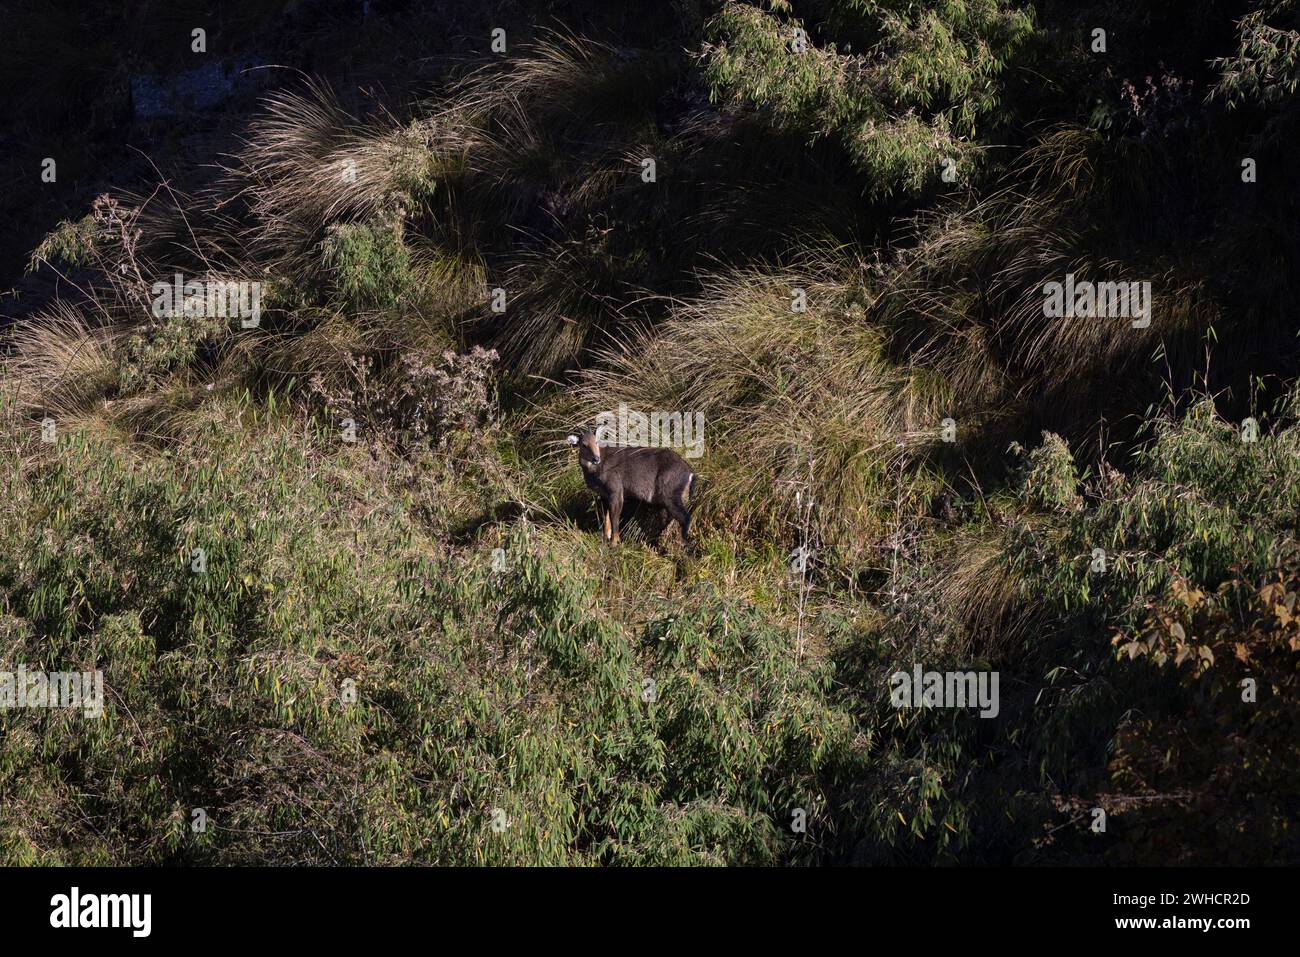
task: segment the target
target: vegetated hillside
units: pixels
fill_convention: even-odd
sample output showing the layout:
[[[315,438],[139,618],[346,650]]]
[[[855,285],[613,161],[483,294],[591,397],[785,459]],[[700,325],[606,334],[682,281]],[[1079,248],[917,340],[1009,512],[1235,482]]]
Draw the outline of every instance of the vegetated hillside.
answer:
[[[0,453],[0,667],[104,671],[106,711],[0,710],[0,859],[7,863],[867,864],[1296,863],[1300,402],[1293,321],[1300,231],[1287,147],[1296,141],[1300,9],[1294,1],[1124,2],[682,2],[643,19],[607,4],[498,5],[481,14],[375,2],[365,29],[395,36],[447,19],[417,84],[361,98],[346,62],[346,11],[315,4],[318,78],[277,81],[251,115],[223,114],[239,142],[201,168],[107,192],[51,229],[30,258],[50,300],[7,330]],[[694,554],[645,515],[618,549],[606,546],[564,434],[617,406],[702,413],[707,424]],[[914,668],[998,672],[998,710],[894,707],[889,675]],[[185,279],[261,282],[261,320],[156,315],[154,282]],[[1044,284],[1077,281],[1151,283],[1150,321],[1045,315]],[[305,14],[268,4],[267,24]]]

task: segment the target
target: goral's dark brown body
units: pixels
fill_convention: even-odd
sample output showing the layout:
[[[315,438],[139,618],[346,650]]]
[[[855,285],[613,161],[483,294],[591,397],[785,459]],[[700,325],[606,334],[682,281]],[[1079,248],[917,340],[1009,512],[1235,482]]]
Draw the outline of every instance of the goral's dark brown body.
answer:
[[[579,461],[587,486],[597,493],[604,508],[604,532],[606,539],[616,544],[620,539],[619,528],[624,502],[629,499],[664,508],[679,525],[683,541],[690,542],[691,499],[697,475],[676,452],[667,448],[611,447],[600,448],[594,436],[589,433],[578,439]]]

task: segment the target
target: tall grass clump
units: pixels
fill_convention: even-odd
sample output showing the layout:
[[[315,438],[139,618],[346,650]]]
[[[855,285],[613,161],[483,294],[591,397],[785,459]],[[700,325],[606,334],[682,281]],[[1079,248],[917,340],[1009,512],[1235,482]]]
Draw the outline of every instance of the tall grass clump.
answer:
[[[672,316],[658,327],[606,352],[603,366],[588,371],[550,418],[588,421],[624,402],[633,410],[674,410],[704,416],[709,512],[719,527],[748,528],[759,534],[784,534],[780,526],[795,510],[795,493],[817,503],[817,521],[827,546],[859,559],[883,532],[886,511],[894,509],[900,495],[907,510],[917,509],[925,488],[909,471],[899,488],[900,463],[937,439],[945,396],[942,384],[922,371],[894,366],[883,357],[880,338],[863,320],[872,292],[855,282],[852,264],[833,258],[806,269],[738,270],[708,279],[702,296],[675,306]]]

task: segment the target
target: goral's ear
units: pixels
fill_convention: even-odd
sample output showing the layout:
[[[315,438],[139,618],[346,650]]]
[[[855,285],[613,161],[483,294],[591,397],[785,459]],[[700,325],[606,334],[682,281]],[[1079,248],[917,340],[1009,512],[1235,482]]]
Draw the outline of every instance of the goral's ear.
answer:
[[[572,446],[576,446],[579,442],[579,437],[573,434],[567,435],[567,443]]]

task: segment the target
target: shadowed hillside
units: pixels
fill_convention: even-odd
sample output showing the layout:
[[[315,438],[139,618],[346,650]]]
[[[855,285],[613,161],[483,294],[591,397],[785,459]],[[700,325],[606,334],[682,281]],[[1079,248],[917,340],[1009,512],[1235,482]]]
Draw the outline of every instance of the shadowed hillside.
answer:
[[[37,4],[14,3],[1,20],[22,46],[0,80],[24,85],[23,65],[44,77],[6,121],[5,285],[0,416],[0,667],[103,673],[103,713],[29,708],[0,710],[0,862],[8,864],[1296,864],[1300,556],[1300,359],[1294,326],[1300,223],[1288,152],[1296,137],[1300,8],[1294,0],[1057,3],[1052,0],[682,0],[641,10],[600,3],[250,3],[235,17],[202,2],[144,6],[130,19],[87,3],[68,28],[87,42],[74,64]],[[692,549],[644,506],[611,547],[565,436],[619,407],[704,423]],[[992,680],[994,701],[900,699],[896,677],[928,672]]]

